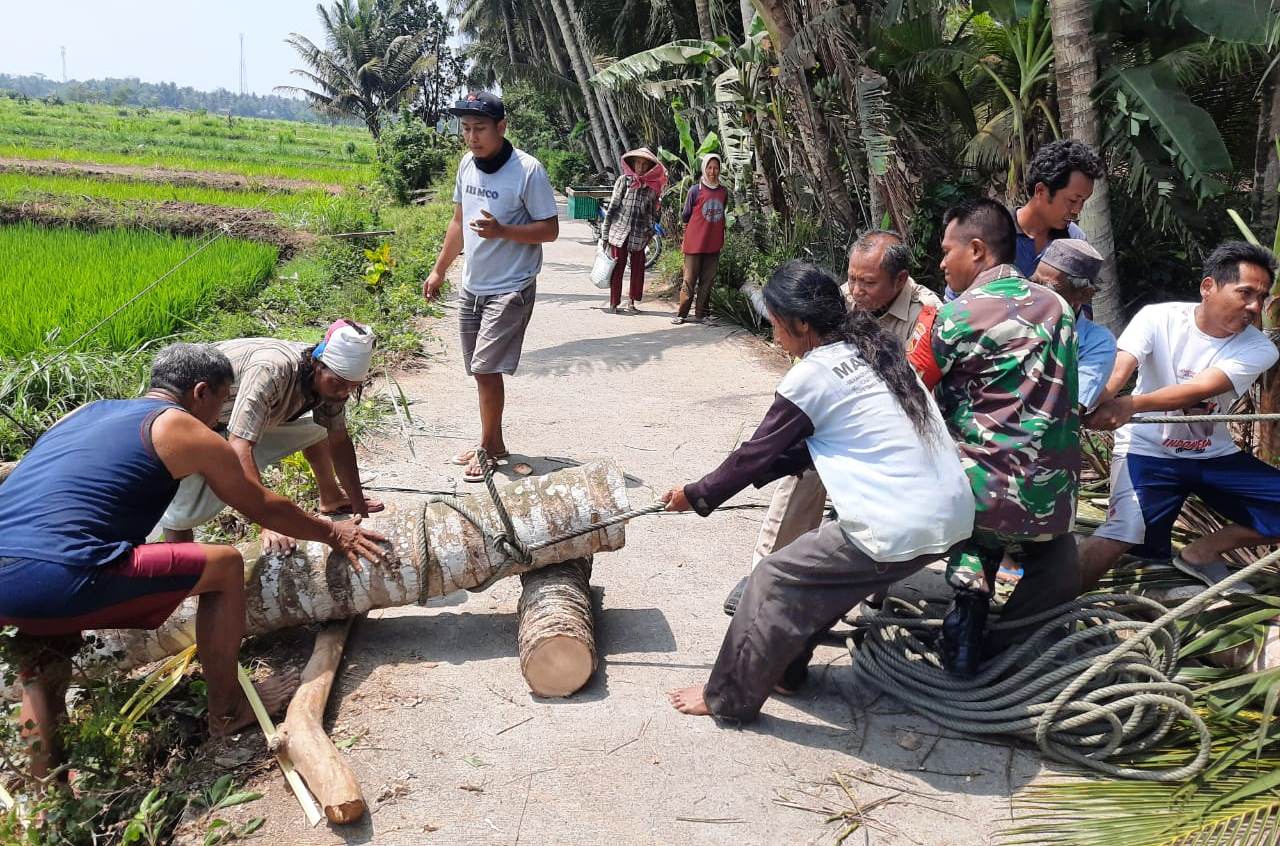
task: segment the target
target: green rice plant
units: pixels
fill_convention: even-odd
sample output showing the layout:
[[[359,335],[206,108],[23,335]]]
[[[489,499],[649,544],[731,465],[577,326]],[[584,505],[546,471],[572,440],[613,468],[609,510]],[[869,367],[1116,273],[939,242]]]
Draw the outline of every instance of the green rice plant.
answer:
[[[129,110],[79,104],[66,106],[0,100],[0,156],[234,172],[252,176],[274,176],[345,185],[367,183],[374,177],[374,145],[366,132],[361,128],[246,118],[221,119],[190,112]],[[281,134],[292,140],[281,144]]]
[[[104,180],[83,176],[41,175],[13,172],[0,172],[0,201],[19,202],[51,199],[72,202],[83,200],[108,200],[118,202],[182,202],[238,208],[260,208],[284,214],[298,214],[331,198],[328,193],[319,191],[295,193],[224,190],[206,187],[142,181]]]
[[[137,230],[108,230],[93,232],[62,228],[48,229],[28,224],[0,227],[0,357],[12,357],[43,348],[56,349],[75,339],[162,276],[167,277],[83,341],[86,348],[126,350],[186,327],[189,321],[202,307],[252,292],[274,267],[279,253],[275,247],[225,238],[213,240],[175,237]]]

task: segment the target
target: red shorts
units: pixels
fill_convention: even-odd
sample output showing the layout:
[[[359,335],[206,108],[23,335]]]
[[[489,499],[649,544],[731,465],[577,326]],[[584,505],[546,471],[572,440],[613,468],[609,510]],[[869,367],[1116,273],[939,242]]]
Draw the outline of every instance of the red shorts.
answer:
[[[0,557],[0,625],[15,625],[22,633],[37,636],[69,635],[88,629],[126,628],[157,629],[190,593],[200,579],[207,562],[202,546],[194,543],[159,543],[134,547],[131,552],[102,567],[77,567],[30,559]]]

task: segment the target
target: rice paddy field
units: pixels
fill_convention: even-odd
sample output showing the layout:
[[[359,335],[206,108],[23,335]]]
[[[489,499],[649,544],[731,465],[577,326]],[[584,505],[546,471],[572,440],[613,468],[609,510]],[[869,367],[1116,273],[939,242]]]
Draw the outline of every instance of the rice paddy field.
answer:
[[[164,182],[113,180],[104,180],[86,176],[41,175],[18,172],[0,172],[0,201],[21,202],[52,198],[108,200],[118,202],[160,202],[173,201],[239,208],[260,208],[283,214],[292,214],[324,202],[333,196],[324,191],[306,191],[295,193],[258,190],[228,190],[192,185],[178,185]]]
[[[376,149],[366,129],[205,114],[81,104],[56,105],[0,97],[0,406],[0,460],[18,459],[57,418],[88,400],[137,394],[155,348],[174,339],[209,341],[257,335],[316,341],[336,314],[373,324],[381,339],[384,359],[402,361],[422,348],[412,319],[431,310],[420,297],[419,284],[442,241],[452,205],[390,208],[380,192],[364,190],[376,176]],[[396,264],[370,282],[365,249],[388,248]],[[373,231],[362,239],[330,238],[328,234]]]
[[[225,116],[168,110],[144,110],[88,104],[49,105],[38,101],[23,102],[0,97],[0,157],[128,165],[223,172],[306,180],[329,184],[354,185],[370,180],[375,173],[375,147],[364,128],[236,117],[229,123]]]
[[[125,229],[92,232],[66,228],[45,228],[25,223],[0,227],[0,357],[16,357],[48,347],[59,347],[78,336],[186,258],[206,241]],[[268,245],[222,238],[208,245],[135,303],[85,339],[84,347],[123,351],[187,328],[190,316],[216,302],[250,293],[270,274],[277,261],[278,250]]]

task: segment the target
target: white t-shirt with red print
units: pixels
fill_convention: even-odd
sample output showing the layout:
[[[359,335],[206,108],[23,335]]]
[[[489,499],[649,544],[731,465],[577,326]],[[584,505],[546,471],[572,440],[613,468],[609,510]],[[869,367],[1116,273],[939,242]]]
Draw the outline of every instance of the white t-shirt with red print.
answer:
[[[1135,396],[1191,381],[1212,367],[1228,376],[1232,388],[1183,411],[1145,412],[1143,416],[1169,416],[1170,423],[1125,425],[1116,431],[1114,453],[1120,455],[1131,453],[1152,457],[1205,459],[1228,455],[1238,451],[1226,424],[1176,422],[1180,416],[1227,413],[1235,400],[1248,391],[1253,382],[1280,358],[1276,345],[1252,325],[1232,336],[1220,338],[1204,334],[1195,323],[1196,303],[1173,302],[1147,306],[1138,312],[1117,341],[1118,349],[1134,356],[1139,361]]]

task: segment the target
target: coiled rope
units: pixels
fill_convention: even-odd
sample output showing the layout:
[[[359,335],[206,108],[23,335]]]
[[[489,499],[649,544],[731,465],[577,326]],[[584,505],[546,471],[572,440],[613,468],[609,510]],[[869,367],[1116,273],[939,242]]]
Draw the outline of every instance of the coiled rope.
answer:
[[[856,668],[878,688],[941,725],[963,733],[1013,735],[1035,743],[1046,757],[1092,769],[1110,776],[1146,781],[1181,782],[1201,772],[1209,761],[1212,739],[1206,724],[1194,708],[1192,689],[1174,681],[1180,642],[1175,622],[1196,614],[1235,585],[1280,560],[1279,549],[1227,577],[1173,610],[1147,598],[1128,594],[1089,595],[1022,621],[993,624],[992,630],[1041,624],[1033,635],[989,664],[972,680],[959,679],[944,671],[934,650],[919,639],[915,633],[939,629],[942,621],[926,618],[910,603],[889,599],[900,616],[883,613],[864,620],[869,629],[861,646],[848,643]],[[1188,721],[1198,736],[1197,750],[1187,763],[1169,768],[1137,768],[1108,761],[1150,749],[1166,737],[1179,717]]]
[[[498,581],[533,563],[533,553],[551,546],[650,514],[665,510],[665,503],[660,502],[638,509],[633,509],[533,544],[525,544],[521,539],[498,491],[494,476],[496,465],[483,448],[476,448],[475,458],[483,470],[483,481],[502,525],[501,532],[492,532],[481,517],[469,507],[470,497],[464,498],[448,495],[437,495],[426,500],[420,513],[419,526],[416,532],[420,561],[428,561],[427,534],[425,527],[428,508],[434,504],[444,505],[457,513],[481,533],[487,546],[491,547],[502,562],[484,582],[470,589],[474,592],[484,591]]]

